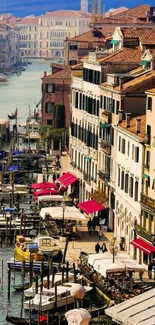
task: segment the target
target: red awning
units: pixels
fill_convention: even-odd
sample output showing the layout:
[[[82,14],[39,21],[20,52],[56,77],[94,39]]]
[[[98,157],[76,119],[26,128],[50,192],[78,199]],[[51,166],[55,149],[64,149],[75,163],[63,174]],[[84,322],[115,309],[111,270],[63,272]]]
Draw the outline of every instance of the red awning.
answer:
[[[142,251],[148,255],[149,255],[153,252],[155,252],[155,247],[146,242],[140,238],[138,238],[134,240],[131,242],[132,245]]]
[[[96,201],[95,200],[92,200],[84,202],[78,204],[79,209],[80,209],[87,214],[89,214],[100,211],[105,209],[105,207]]]
[[[44,189],[46,190],[41,190],[34,192],[34,196],[36,197],[40,196],[53,195],[60,195],[60,192],[58,190],[52,189],[54,190],[50,189]]]
[[[66,187],[72,184],[78,180],[78,178],[74,176],[74,175],[69,172],[66,173],[59,178],[58,177],[58,182],[59,182],[65,186]]]
[[[42,182],[40,183],[36,183],[32,184],[31,188],[35,190],[40,189],[48,189],[52,188],[56,189],[57,187],[58,186],[54,183],[46,182]]]

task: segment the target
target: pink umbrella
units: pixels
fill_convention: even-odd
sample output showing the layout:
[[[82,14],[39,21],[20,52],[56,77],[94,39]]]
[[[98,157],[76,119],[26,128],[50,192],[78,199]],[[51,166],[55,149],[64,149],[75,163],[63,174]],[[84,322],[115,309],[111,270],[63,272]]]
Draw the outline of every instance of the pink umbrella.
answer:
[[[31,188],[35,190],[40,189],[48,189],[52,188],[57,189],[57,185],[55,183],[45,182],[41,182],[43,183],[38,183],[32,184]]]
[[[47,195],[60,195],[60,192],[58,190],[52,189],[54,190],[50,189],[46,189],[44,190],[38,191],[34,193],[34,195],[35,197]]]

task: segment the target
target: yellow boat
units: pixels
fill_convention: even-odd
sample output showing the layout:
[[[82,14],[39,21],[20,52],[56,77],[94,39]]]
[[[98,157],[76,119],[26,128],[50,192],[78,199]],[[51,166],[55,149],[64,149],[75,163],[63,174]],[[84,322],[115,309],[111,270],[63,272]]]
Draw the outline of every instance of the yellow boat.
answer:
[[[28,261],[32,260],[39,261],[44,259],[43,253],[38,251],[35,244],[33,244],[32,240],[29,238],[28,238],[21,236],[17,236],[17,241],[15,245],[15,259],[19,261]],[[30,249],[31,246],[31,251]]]

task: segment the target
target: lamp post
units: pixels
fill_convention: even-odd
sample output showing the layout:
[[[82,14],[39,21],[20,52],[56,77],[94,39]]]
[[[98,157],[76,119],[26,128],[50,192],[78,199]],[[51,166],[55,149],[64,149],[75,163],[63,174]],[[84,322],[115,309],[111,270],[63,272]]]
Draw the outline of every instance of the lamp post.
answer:
[[[65,202],[63,201],[61,205],[63,211],[62,224],[62,238],[64,235],[64,217],[66,206]]]
[[[110,251],[113,256],[113,263],[115,263],[115,256],[116,256],[118,252],[118,248],[115,244],[116,239],[114,238],[111,242],[109,246]]]

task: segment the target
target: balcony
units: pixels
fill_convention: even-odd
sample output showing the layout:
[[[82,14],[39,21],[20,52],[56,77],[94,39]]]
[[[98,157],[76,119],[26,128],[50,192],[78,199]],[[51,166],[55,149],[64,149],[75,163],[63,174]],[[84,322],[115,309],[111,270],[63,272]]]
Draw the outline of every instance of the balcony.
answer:
[[[145,207],[149,209],[154,213],[155,209],[155,200],[143,194],[141,194],[141,204],[145,206]]]
[[[83,175],[84,181],[86,181],[90,186],[91,182],[90,178],[88,174],[84,172]]]
[[[111,143],[104,140],[101,140],[100,143],[100,148],[104,151],[106,155],[111,155]]]
[[[72,162],[71,160],[70,165],[74,168],[76,168],[76,166],[75,162]]]
[[[155,235],[153,234],[151,234],[151,232],[147,230],[143,227],[141,225],[137,224],[136,229],[136,231],[137,235],[138,235],[149,241],[153,243],[154,246],[155,243]]]
[[[100,170],[99,171],[99,178],[104,181],[107,181],[107,183],[110,179],[110,174],[104,171]]]

